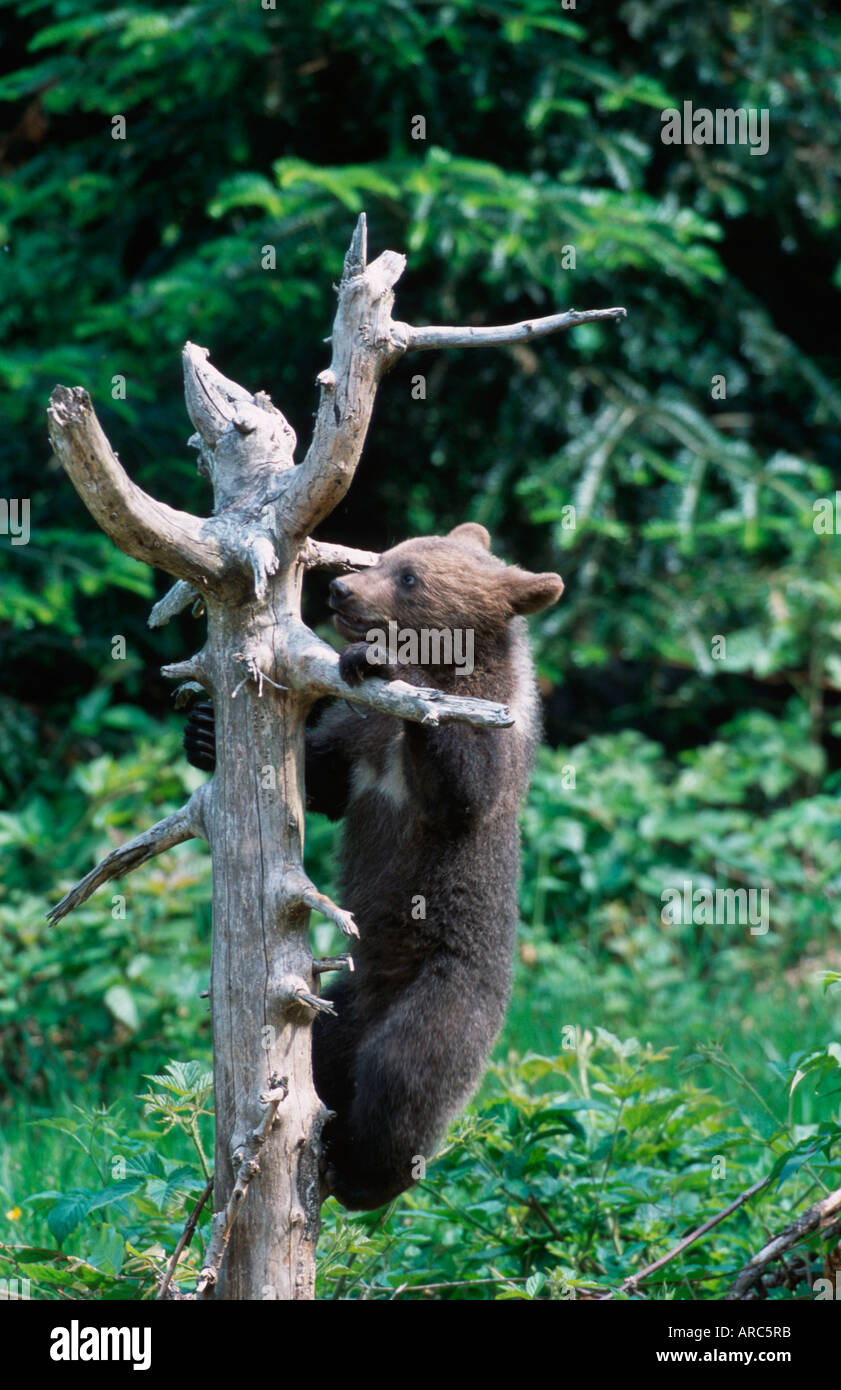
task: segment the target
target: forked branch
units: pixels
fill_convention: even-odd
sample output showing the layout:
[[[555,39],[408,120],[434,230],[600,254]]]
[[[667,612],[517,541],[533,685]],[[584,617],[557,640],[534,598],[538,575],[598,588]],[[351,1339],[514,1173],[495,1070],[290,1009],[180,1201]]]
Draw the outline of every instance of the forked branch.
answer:
[[[432,349],[506,345],[539,338],[586,323],[622,319],[627,313],[623,307],[579,311],[574,309],[513,324],[485,327],[414,326],[391,319],[395,285],[405,266],[405,256],[388,250],[368,265],[366,220],[364,212],[359,218],[345,259],[331,339],[332,355],[330,366],[317,377],[321,395],[311,445],[302,464],[287,481],[289,487],[278,510],[297,537],[304,537],[338,504],[350,485],[358,463],[380,378],[406,351]]]

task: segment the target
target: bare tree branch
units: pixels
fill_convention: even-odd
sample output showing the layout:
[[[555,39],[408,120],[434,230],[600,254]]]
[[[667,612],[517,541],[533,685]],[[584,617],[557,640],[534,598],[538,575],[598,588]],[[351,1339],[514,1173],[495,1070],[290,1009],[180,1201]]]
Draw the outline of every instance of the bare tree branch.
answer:
[[[317,911],[333,922],[345,936],[359,937],[359,930],[351,913],[339,907],[326,895],[319,891],[302,869],[293,868],[288,870],[284,878],[283,891],[285,903],[290,906],[305,906]]]
[[[603,320],[615,320],[626,317],[627,311],[622,306],[603,309],[580,311],[572,309],[561,313],[523,321],[511,325],[455,327],[433,325],[417,327],[395,323],[395,330],[408,335],[405,351],[506,345],[547,336],[581,324]]]
[[[419,687],[403,681],[368,680],[357,686],[346,685],[339,673],[339,658],[336,652],[302,624],[289,636],[290,670],[287,677],[294,688],[318,695],[330,695],[414,722],[435,726],[441,723],[460,722],[487,728],[499,728],[511,726],[515,721],[506,705],[472,697],[455,696],[431,687]]]
[[[50,443],[72,483],[96,522],[126,554],[191,582],[202,590],[215,587],[225,575],[226,563],[218,542],[208,530],[208,522],[170,507],[145,493],[131,481],[114,453],[98,421],[87,392],[81,387],[70,389],[59,385],[52,393],[48,414]]]
[[[190,1214],[170,1260],[156,1296],[156,1301],[163,1301],[170,1297],[181,1297],[177,1294],[170,1295],[169,1290],[177,1265],[183,1250],[189,1246],[197,1226],[200,1214],[212,1193],[214,1183],[212,1175]]]
[[[350,573],[375,565],[381,556],[376,552],[351,548],[327,542],[308,539],[300,551],[300,561],[307,570],[318,568],[330,569],[340,573]],[[200,597],[197,588],[179,579],[152,608],[147,625],[153,629],[162,626]]]
[[[574,310],[499,327],[416,327],[391,319],[395,285],[405,266],[405,256],[388,250],[368,265],[365,213],[360,216],[345,260],[331,338],[332,358],[329,368],[319,374],[320,400],[311,444],[303,463],[286,479],[283,496],[277,505],[276,528],[303,538],[336,506],[348,489],[358,463],[372,411],[377,386],[383,374],[407,351],[452,347],[495,346],[536,339],[580,324],[625,317],[626,310],[620,307],[583,311]]]
[[[725,1301],[739,1301],[749,1296],[766,1266],[784,1254],[808,1235],[823,1229],[828,1237],[832,1238],[841,1232],[841,1187],[822,1198],[781,1232],[765,1244],[744,1267],[725,1296]]]
[[[335,570],[341,573],[348,573],[371,567],[377,563],[380,558],[379,553],[346,547],[340,545],[309,539],[299,557],[306,568],[323,568]]]
[[[199,597],[197,589],[193,585],[182,580],[178,580],[159,601],[155,603],[148,619],[148,627],[155,628],[162,626],[179,613]]]
[[[770,1179],[766,1178],[758,1181],[738,1195],[732,1202],[692,1231],[661,1257],[625,1280],[620,1287],[620,1292],[633,1292],[644,1279],[667,1264],[741,1207],[751,1198],[767,1186]],[[611,1293],[600,1301],[608,1301],[615,1296]]]
[[[112,852],[74,886],[46,916],[53,927],[72,910],[87,900],[102,883],[124,876],[144,863],[180,843],[192,838],[206,838],[203,821],[202,808],[205,791],[204,786],[194,792],[186,805]]]
[[[358,463],[372,411],[377,384],[388,366],[401,354],[392,340],[393,287],[405,268],[405,256],[387,250],[368,266],[366,221],[364,212],[359,218],[345,260],[331,339],[332,355],[330,367],[318,376],[321,394],[310,447],[288,488],[284,502],[287,524],[297,536],[306,536],[337,505],[349,487]]]
[[[260,1122],[249,1133],[241,1149],[234,1157],[236,1176],[226,1207],[213,1216],[211,1236],[196,1289],[196,1299],[201,1300],[209,1298],[218,1278],[219,1272],[232,1229],[246,1197],[251,1179],[259,1172],[260,1164],[259,1160],[260,1150],[268,1137],[274,1124],[279,1106],[289,1093],[285,1079],[273,1078],[274,1086],[270,1093],[260,1097],[265,1109]]]

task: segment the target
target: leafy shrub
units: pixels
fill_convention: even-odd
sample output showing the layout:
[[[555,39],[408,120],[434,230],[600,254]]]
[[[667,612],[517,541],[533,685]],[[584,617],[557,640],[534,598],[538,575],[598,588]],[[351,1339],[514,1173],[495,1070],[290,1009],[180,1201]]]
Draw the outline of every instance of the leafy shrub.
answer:
[[[330,1202],[325,1209],[319,1265],[319,1297],[487,1299],[631,1296],[623,1284],[673,1247],[688,1232],[727,1206],[760,1177],[768,1185],[707,1235],[639,1283],[633,1294],[654,1298],[719,1298],[769,1229],[780,1229],[837,1168],[841,1129],[837,1120],[809,1126],[769,1125],[761,1105],[746,1120],[683,1074],[672,1084],[668,1054],[600,1030],[573,1037],[555,1058],[532,1055],[494,1068],[492,1094],[457,1123],[423,1183],[381,1212],[354,1218]],[[29,1282],[36,1297],[151,1298],[208,1176],[201,1138],[210,1080],[197,1063],[171,1063],[145,1096],[146,1112],[176,1144],[170,1154],[159,1134],[127,1125],[113,1112],[76,1113],[33,1123],[81,1156],[67,1187],[0,1196],[17,1204],[6,1216],[30,1234],[31,1243],[0,1246],[3,1269]],[[836,1045],[798,1061],[788,1085],[838,1088],[841,1050]],[[174,1282],[185,1293],[194,1287],[210,1222],[207,1209],[199,1219],[200,1237],[185,1251]],[[820,1271],[821,1239],[815,1235],[800,1252],[793,1292],[807,1298]]]

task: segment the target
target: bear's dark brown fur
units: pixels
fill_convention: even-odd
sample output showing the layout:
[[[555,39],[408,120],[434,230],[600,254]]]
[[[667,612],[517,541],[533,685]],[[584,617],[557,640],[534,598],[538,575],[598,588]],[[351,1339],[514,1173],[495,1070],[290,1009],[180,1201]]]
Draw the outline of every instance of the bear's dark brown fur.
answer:
[[[492,557],[485,528],[469,523],[444,536],[412,539],[384,553],[376,566],[333,582],[330,599],[339,633],[354,640],[341,656],[341,673],[350,684],[380,674],[508,704],[516,722],[507,729],[485,729],[453,723],[431,728],[336,703],[307,732],[306,787],[308,807],[344,821],[339,901],[355,915],[361,935],[353,950],[355,968],[327,991],[338,1013],[319,1016],[312,1027],[315,1088],[335,1116],[324,1129],[324,1187],[352,1210],[377,1208],[413,1184],[441,1134],[477,1087],[502,1021],[509,994],[517,914],[518,816],[539,732],[539,708],[523,615],[555,603],[564,588],[557,574],[530,574]],[[472,631],[475,668],[468,674],[440,661],[388,668],[370,664],[364,635],[391,622],[401,630]],[[193,761],[211,767],[212,732],[205,713],[194,716],[185,741]]]

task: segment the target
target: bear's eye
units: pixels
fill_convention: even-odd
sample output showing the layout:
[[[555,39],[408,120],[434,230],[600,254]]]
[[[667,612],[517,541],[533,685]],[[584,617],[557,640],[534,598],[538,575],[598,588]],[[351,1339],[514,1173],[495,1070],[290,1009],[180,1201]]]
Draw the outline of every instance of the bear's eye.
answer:
[[[411,588],[417,583],[416,575],[411,571],[406,570],[400,576],[400,583],[406,588]]]

